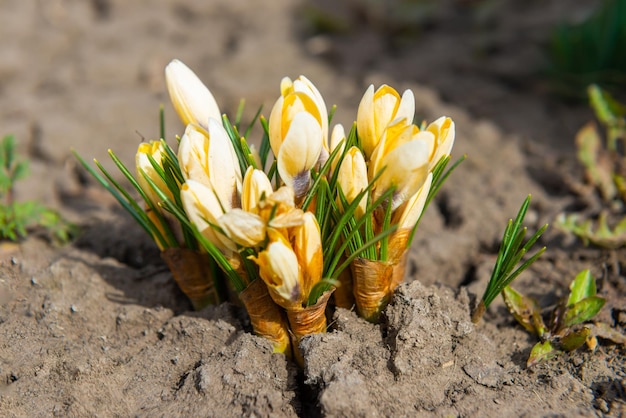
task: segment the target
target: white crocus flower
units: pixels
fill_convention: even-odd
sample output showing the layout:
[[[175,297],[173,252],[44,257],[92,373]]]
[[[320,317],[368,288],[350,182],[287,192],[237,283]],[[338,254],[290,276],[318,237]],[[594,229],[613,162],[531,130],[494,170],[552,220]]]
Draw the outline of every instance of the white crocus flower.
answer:
[[[167,87],[172,104],[180,118],[185,125],[192,123],[207,129],[210,117],[221,121],[221,113],[213,95],[192,70],[180,61],[175,59],[166,66],[165,73]]]
[[[193,124],[188,125],[180,142],[178,156],[182,174],[185,180],[193,179],[213,188],[225,210],[239,206],[239,193],[241,189],[241,171],[232,142],[221,124],[216,119],[210,119],[208,132]]]

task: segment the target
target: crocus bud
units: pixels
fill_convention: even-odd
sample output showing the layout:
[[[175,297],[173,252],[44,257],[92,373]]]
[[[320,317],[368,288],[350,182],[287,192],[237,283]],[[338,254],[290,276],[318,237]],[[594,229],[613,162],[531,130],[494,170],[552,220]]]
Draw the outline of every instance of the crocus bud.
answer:
[[[344,127],[340,124],[336,124],[333,128],[330,139],[330,148],[329,150],[331,154],[338,146],[340,149],[331,163],[330,174],[334,173],[336,166],[345,147],[345,143],[346,137]]]
[[[182,121],[185,125],[192,123],[207,129],[210,117],[221,121],[221,114],[218,106],[213,96],[209,90],[196,75],[192,70],[180,61],[175,59],[168,64],[165,70],[166,82],[171,101],[174,108]]]
[[[211,224],[216,225],[219,218],[223,215],[223,211],[215,193],[211,188],[197,181],[190,179],[185,182],[181,188],[181,199],[185,212],[190,220],[206,238],[226,254],[236,250],[235,244],[228,238],[216,230]]]
[[[384,131],[391,122],[398,119],[405,119],[408,124],[413,122],[415,110],[415,102],[413,94],[411,90],[406,90],[401,97],[396,90],[384,84],[374,92],[374,86],[370,85],[360,102],[357,113],[357,130],[361,145],[367,159],[369,159],[372,153],[378,144]]]
[[[297,257],[288,240],[279,232],[271,228],[268,229],[269,244],[263,251],[259,252],[257,257],[250,257],[259,267],[259,273],[275,301],[283,306],[295,303],[301,300],[302,296],[301,279],[301,274]]]
[[[232,143],[222,125],[216,119],[210,119],[208,124],[209,128],[208,132],[196,125],[188,125],[180,142],[178,155],[181,171],[185,180],[192,179],[202,183],[213,188],[225,210],[239,206],[239,192],[241,188],[241,170]]]
[[[339,169],[337,181],[348,203],[351,204],[360,192],[368,187],[368,175],[365,160],[362,153],[357,147],[354,146],[349,149],[344,158]],[[365,213],[367,201],[364,195],[355,211],[356,218],[360,218]]]
[[[249,166],[243,180],[241,202],[242,209],[249,212],[256,212],[257,207],[262,198],[267,198],[274,192],[270,181],[266,174],[262,171]]]
[[[293,229],[293,248],[296,255],[303,274],[302,283],[302,294],[307,298],[314,285],[322,279],[323,257],[320,228],[316,218],[310,211],[303,214],[303,224]]]
[[[168,196],[172,201],[172,194],[162,178],[158,174],[147,156],[151,156],[159,166],[161,165],[162,157],[165,152],[165,149],[160,141],[151,141],[148,143],[141,143],[136,154],[136,161],[137,179],[141,188],[146,194],[151,202],[156,206],[161,200],[150,184],[144,177],[143,173],[153,181],[160,190]]]

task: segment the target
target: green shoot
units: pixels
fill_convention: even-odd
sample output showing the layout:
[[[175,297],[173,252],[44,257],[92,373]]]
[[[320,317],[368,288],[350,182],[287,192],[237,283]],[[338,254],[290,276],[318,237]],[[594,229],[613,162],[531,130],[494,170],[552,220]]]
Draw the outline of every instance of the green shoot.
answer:
[[[32,201],[20,202],[15,201],[14,193],[15,183],[28,176],[28,162],[17,155],[15,150],[16,146],[13,135],[6,135],[0,143],[0,240],[6,239],[16,241],[27,236],[29,231],[37,227],[43,228],[51,239],[59,243],[65,243],[78,233],[76,226],[63,219],[59,213],[37,202]]]
[[[583,270],[574,279],[570,285],[570,292],[568,296],[561,299],[552,312],[550,325],[546,327],[541,314],[541,309],[535,300],[521,294],[509,286],[504,289],[503,294],[505,303],[509,311],[522,326],[529,332],[536,335],[540,340],[532,349],[526,365],[531,367],[542,361],[549,359],[563,352],[575,350],[587,342],[590,347],[596,346],[596,335],[620,344],[626,344],[626,337],[606,324],[599,323],[594,325],[580,325],[590,320],[598,313],[605,304],[605,300],[596,294],[596,282],[589,270]]]
[[[518,264],[547,228],[547,224],[543,226],[536,232],[524,243],[527,228],[521,226],[530,203],[530,195],[525,199],[514,221],[510,219],[504,233],[492,274],[489,282],[480,302],[472,314],[472,322],[478,323],[488,307],[498,294],[499,294],[522,272],[527,268],[546,250],[545,246],[540,249],[517,268]]]

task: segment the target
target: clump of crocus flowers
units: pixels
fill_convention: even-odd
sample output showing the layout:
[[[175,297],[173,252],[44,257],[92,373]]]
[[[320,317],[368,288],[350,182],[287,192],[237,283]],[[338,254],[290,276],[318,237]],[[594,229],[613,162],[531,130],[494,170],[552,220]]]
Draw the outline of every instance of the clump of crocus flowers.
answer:
[[[196,309],[228,299],[238,299],[247,310],[254,332],[273,342],[275,351],[293,355],[301,365],[303,360],[298,349],[302,336],[326,331],[326,309],[332,299],[336,306],[355,309],[366,320],[376,322],[395,288],[403,281],[408,251],[422,213],[448,175],[461,160],[447,169],[455,135],[454,122],[446,116],[419,126],[413,123],[415,100],[409,89],[401,96],[391,86],[369,87],[360,102],[356,120],[348,134],[340,124],[329,130],[329,112],[319,91],[304,75],[294,80],[285,77],[280,84],[280,94],[267,120],[259,113],[242,135],[240,115],[232,122],[223,114],[211,92],[190,69],[176,59],[165,68],[166,80],[172,104],[186,128],[174,149],[165,140],[161,125],[161,140],[142,143],[137,150],[135,175],[110,151],[114,161],[144,201],[139,203],[96,161],[104,176],[78,157],[85,167],[108,189],[154,239],[180,288],[189,298]],[[251,128],[258,118],[264,133],[257,149],[248,142]]]

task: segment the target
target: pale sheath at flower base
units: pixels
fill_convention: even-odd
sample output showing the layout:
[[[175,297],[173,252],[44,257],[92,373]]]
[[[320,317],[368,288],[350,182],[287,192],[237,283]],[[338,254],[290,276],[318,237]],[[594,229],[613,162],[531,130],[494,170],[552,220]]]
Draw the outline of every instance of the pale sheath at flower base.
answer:
[[[174,108],[182,121],[185,125],[192,123],[207,129],[210,118],[221,120],[221,113],[213,95],[192,70],[180,61],[175,59],[166,66],[165,73],[166,83],[170,98]]]

